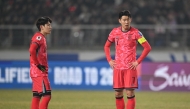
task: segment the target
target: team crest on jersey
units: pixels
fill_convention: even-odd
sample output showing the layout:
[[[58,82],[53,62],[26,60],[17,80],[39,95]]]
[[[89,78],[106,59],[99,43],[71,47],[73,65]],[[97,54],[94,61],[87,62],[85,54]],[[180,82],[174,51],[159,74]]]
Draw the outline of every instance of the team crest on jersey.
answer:
[[[37,36],[36,38],[37,40],[41,40],[41,36]]]
[[[139,31],[138,32],[140,36],[142,36],[144,35]]]
[[[130,33],[127,38],[127,40],[131,40],[132,39],[132,35]]]

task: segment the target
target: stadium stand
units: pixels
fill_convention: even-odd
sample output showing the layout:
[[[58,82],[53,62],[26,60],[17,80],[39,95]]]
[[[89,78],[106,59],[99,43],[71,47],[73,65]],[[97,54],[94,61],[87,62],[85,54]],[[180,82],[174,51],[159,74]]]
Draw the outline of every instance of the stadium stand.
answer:
[[[68,24],[116,24],[118,23],[117,19],[118,15],[117,15],[120,10],[126,9],[130,10],[133,15],[133,24],[155,24],[159,23],[164,24],[168,23],[185,24],[190,24],[190,16],[189,12],[190,6],[188,5],[190,1],[186,0],[180,1],[182,0],[124,0],[3,0],[1,2],[2,6],[1,8],[2,14],[0,18],[0,24],[9,24],[13,25],[22,24],[33,24],[35,19],[39,16],[50,16],[55,22],[56,20],[57,25]]]
[[[43,16],[48,16],[52,18],[53,22],[53,30],[48,40],[48,46],[54,48],[71,47],[77,45],[79,48],[86,47],[90,48],[99,46],[100,50],[106,40],[109,33],[113,27],[108,25],[118,25],[118,12],[125,9],[131,11],[133,19],[132,25],[136,25],[153,47],[162,48],[177,48],[181,47],[187,49],[190,45],[189,41],[188,43],[190,32],[190,12],[189,14],[190,6],[190,1],[186,0],[180,1],[182,0],[0,0],[0,48],[7,48],[16,47],[20,48],[24,47],[27,48],[29,44],[29,40],[33,33],[35,32],[33,28],[34,22],[38,17]],[[102,25],[97,27],[92,25]]]

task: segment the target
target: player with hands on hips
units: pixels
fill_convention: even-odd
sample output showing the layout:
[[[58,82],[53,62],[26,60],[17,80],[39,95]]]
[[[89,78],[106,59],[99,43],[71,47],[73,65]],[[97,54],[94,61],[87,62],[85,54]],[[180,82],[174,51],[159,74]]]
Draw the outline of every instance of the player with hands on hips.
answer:
[[[47,71],[46,70],[45,66],[43,65],[38,64],[37,66],[39,70],[41,70],[43,72]]]
[[[136,105],[135,96],[135,89],[138,88],[138,84],[137,67],[148,54],[151,50],[151,47],[148,42],[140,31],[130,25],[132,20],[131,14],[128,10],[124,10],[119,13],[119,18],[118,20],[121,25],[121,26],[114,28],[113,29],[110,33],[106,42],[104,46],[104,49],[107,60],[110,66],[113,70],[113,88],[115,91],[115,96],[116,108],[119,109],[135,109],[135,103]],[[135,42],[139,42],[144,49],[143,50],[139,58],[137,60],[136,57],[136,51],[137,43]],[[110,53],[110,47],[114,42],[115,44],[115,60],[112,59]],[[123,93],[124,89],[126,91],[127,97],[128,100],[125,102],[123,97]]]
[[[51,26],[52,20],[48,17],[41,17],[37,19],[36,25],[39,31],[35,33],[31,40],[29,51],[30,55],[30,76],[32,80],[32,88],[33,96],[31,105],[31,109],[47,109],[48,107],[49,102],[51,98],[51,91],[50,82],[48,78],[48,68],[47,51],[46,38],[49,33],[50,35],[52,27]]]

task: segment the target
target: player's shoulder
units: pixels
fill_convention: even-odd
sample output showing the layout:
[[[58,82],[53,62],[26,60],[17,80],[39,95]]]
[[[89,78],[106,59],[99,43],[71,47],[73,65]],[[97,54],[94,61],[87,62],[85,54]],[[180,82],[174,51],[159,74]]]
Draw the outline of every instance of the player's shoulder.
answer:
[[[120,30],[121,27],[116,27],[112,29],[112,31],[116,31]]]
[[[137,28],[131,27],[130,31],[135,34],[137,34],[142,35],[142,34]]]
[[[132,27],[134,28],[131,28],[131,32],[136,36],[140,37],[144,37],[142,33],[136,28]]]
[[[109,35],[110,36],[115,36],[115,34],[118,34],[120,30],[119,27],[114,27],[116,28],[113,28]]]
[[[116,27],[112,29],[112,33],[117,33],[121,32],[121,27],[119,26],[120,27]]]
[[[43,35],[41,33],[37,32],[37,34],[36,32],[32,38],[32,40],[35,40],[40,41],[43,37]]]
[[[131,27],[130,31],[135,33],[136,32],[140,31],[136,28],[134,27]]]

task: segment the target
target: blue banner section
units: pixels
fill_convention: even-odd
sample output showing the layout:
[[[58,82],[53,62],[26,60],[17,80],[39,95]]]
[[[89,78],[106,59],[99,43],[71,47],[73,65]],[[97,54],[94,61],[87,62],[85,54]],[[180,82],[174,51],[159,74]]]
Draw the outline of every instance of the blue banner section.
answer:
[[[79,61],[78,58],[78,54],[69,54],[71,53],[67,54],[53,54],[49,53],[48,56],[48,60],[51,61]]]
[[[49,64],[49,77],[52,89],[64,89],[85,90],[112,90],[112,75],[113,73],[107,62],[68,62],[54,61],[50,61]],[[14,88],[31,88],[32,86],[32,82],[29,75],[29,62],[27,61],[0,61],[0,87],[1,89]]]

